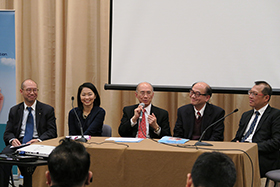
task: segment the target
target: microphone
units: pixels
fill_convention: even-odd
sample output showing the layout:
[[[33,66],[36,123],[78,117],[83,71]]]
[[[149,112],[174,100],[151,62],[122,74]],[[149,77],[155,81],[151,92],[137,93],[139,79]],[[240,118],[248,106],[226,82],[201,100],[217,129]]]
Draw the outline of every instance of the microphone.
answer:
[[[79,124],[81,133],[81,138],[75,139],[75,141],[82,142],[87,142],[87,140],[84,136],[84,135],[81,122],[78,116],[73,104],[74,98],[74,96],[71,97],[72,103],[72,109],[73,109]]]
[[[201,142],[203,137],[204,137],[205,132],[211,127],[213,126],[227,117],[232,114],[238,111],[238,109],[235,109],[234,111],[223,117],[218,120],[207,127],[203,132],[201,136],[198,141],[198,142],[195,143],[195,146],[212,146],[214,145],[205,142]]]
[[[141,109],[139,120],[140,118],[140,123],[142,121],[143,111]],[[138,104],[144,108],[145,106],[145,104],[143,103]]]

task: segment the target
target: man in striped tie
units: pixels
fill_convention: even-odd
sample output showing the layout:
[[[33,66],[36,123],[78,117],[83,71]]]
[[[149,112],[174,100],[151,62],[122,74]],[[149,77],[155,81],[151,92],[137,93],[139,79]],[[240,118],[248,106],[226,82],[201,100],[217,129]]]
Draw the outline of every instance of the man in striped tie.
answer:
[[[239,125],[239,128],[234,139],[231,141],[240,142],[250,142],[257,143],[258,147],[259,159],[260,173],[261,177],[265,177],[265,173],[271,170],[279,168],[279,160],[280,156],[279,152],[280,144],[280,110],[272,107],[268,104],[272,94],[272,88],[267,82],[263,81],[256,81],[255,84],[249,92],[249,104],[253,109],[242,114]]]

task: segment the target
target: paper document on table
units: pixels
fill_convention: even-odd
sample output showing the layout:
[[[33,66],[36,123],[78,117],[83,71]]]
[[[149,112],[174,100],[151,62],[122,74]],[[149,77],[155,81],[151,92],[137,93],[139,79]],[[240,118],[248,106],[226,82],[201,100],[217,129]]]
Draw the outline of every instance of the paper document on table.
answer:
[[[188,139],[186,139],[174,137],[169,136],[165,136],[161,138],[158,142],[160,143],[164,143],[179,144],[183,144],[188,141],[190,140]]]
[[[78,139],[82,137],[81,135],[72,135],[70,136],[66,136],[66,138],[70,138],[70,139],[74,140]],[[90,141],[91,137],[90,135],[84,135],[84,139],[85,137],[88,141],[89,139]]]
[[[117,137],[111,137],[104,140],[109,141],[121,142],[132,143],[137,143],[142,141],[144,139],[142,138],[131,138]]]

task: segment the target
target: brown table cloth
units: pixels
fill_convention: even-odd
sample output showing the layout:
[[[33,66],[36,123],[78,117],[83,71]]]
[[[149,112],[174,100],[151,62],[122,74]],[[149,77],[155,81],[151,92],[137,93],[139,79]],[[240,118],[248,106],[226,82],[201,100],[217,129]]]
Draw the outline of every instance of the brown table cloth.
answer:
[[[130,143],[116,144],[112,142],[103,143],[107,137],[92,137],[90,141],[84,144],[91,156],[91,164],[90,169],[93,173],[93,182],[88,186],[103,187],[119,186],[122,187],[144,187],[151,186],[155,187],[159,186],[184,187],[186,184],[187,173],[190,173],[194,162],[201,153],[208,151],[219,151],[225,153],[232,159],[235,164],[237,172],[237,179],[235,187],[239,187],[260,186],[260,180],[257,144],[253,143],[219,142],[208,142],[214,146],[207,146],[193,147],[195,141],[190,141],[183,145],[187,147],[179,147],[162,144],[146,139],[139,143]],[[40,187],[47,187],[46,183],[45,172],[48,166],[39,166],[33,174],[33,186]],[[64,137],[54,139],[45,141],[39,144],[58,146],[58,141]],[[252,170],[253,172],[253,180],[252,177]],[[252,166],[250,159],[252,160]]]

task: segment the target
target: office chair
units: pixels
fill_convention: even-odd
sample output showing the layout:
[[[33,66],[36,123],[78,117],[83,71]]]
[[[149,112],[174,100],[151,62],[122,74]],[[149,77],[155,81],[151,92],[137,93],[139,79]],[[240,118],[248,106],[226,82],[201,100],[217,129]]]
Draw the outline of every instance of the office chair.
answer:
[[[277,170],[273,170],[266,173],[265,175],[267,178],[266,182],[265,187],[268,187],[269,186],[269,182],[271,179],[274,183],[274,187],[277,187],[278,186],[278,182],[280,182],[280,169],[275,169]]]
[[[103,124],[102,132],[101,136],[107,137],[111,137],[112,133],[112,129],[109,125],[105,124]]]

